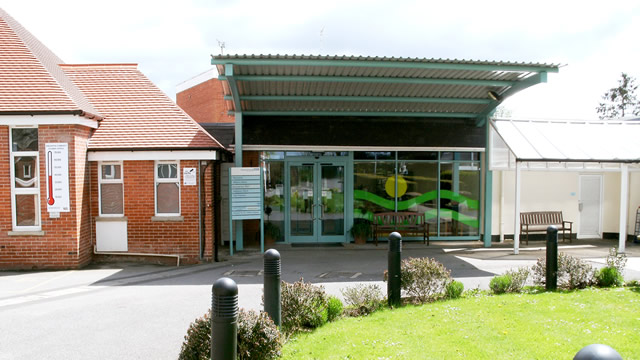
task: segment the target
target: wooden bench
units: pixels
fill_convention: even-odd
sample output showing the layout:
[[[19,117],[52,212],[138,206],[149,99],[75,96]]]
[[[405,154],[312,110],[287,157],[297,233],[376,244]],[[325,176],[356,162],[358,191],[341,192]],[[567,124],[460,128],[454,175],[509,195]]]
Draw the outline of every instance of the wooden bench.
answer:
[[[535,212],[524,212],[520,213],[520,234],[526,233],[526,243],[528,246],[528,236],[530,232],[538,233],[541,232],[546,233],[547,227],[553,225],[557,227],[558,231],[562,231],[562,238],[563,242],[566,241],[566,231],[569,231],[569,241],[572,242],[572,221],[563,221],[563,216],[561,211],[539,211]]]
[[[423,238],[423,244],[425,243],[429,246],[429,224],[425,221],[425,217],[424,213],[412,212],[386,212],[382,213],[375,213],[373,216],[372,230],[376,247],[378,244],[378,236],[386,236],[391,232],[395,231],[404,236],[412,235],[417,236],[421,235]]]

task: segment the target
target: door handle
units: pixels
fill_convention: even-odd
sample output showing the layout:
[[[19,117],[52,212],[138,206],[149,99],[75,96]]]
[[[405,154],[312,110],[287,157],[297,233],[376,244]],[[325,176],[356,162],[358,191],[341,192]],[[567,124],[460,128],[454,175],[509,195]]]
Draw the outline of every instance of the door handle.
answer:
[[[582,201],[579,201],[579,211],[581,212],[583,209],[583,205]]]

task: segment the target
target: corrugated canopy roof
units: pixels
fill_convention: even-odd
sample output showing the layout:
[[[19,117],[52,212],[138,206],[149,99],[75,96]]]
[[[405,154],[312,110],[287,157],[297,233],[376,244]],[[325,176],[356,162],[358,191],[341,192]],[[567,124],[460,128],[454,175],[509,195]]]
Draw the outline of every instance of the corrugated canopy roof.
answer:
[[[437,59],[324,56],[272,55],[214,55],[211,62],[216,66],[224,85],[225,100],[230,111],[241,111],[246,115],[311,115],[334,116],[398,116],[454,118],[471,118],[482,124],[488,115],[506,98],[530,86],[546,81],[548,72],[558,72],[559,66],[550,64]]]
[[[492,121],[493,129],[491,147],[492,168],[513,168],[513,162],[534,162],[541,163],[545,162],[570,163],[640,163],[640,121],[550,121],[510,120],[498,119]]]

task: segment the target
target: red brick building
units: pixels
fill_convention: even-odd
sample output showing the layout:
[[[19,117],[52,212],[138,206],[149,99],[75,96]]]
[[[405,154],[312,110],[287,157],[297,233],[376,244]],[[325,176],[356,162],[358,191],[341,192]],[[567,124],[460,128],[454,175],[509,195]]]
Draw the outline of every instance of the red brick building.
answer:
[[[224,153],[222,146],[143,75],[134,64],[67,65],[0,8],[0,145],[0,173],[4,175],[0,181],[0,269],[73,268],[85,266],[96,257],[130,255],[153,259],[173,257],[172,261],[193,262],[211,258],[214,232],[215,172]]]

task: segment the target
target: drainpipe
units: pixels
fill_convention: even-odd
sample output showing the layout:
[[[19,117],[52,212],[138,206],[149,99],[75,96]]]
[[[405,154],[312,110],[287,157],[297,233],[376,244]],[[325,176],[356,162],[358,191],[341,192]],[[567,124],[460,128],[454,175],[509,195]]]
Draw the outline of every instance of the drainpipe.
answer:
[[[221,161],[212,161],[212,195],[213,208],[212,211],[212,230],[214,259],[215,263],[220,261],[218,257],[219,247],[221,240],[221,206],[220,183]]]
[[[198,190],[199,194],[198,198],[199,202],[199,222],[200,226],[199,233],[200,231],[199,252],[199,258],[201,261],[204,257],[206,239],[206,192],[204,188],[205,178],[205,173],[210,163],[205,161],[199,162],[199,185]]]
[[[499,228],[500,243],[504,243],[504,220],[503,215],[505,199],[504,192],[504,185],[505,171],[503,170],[501,171],[500,172],[501,176],[500,177],[500,207],[499,211],[500,229]]]

